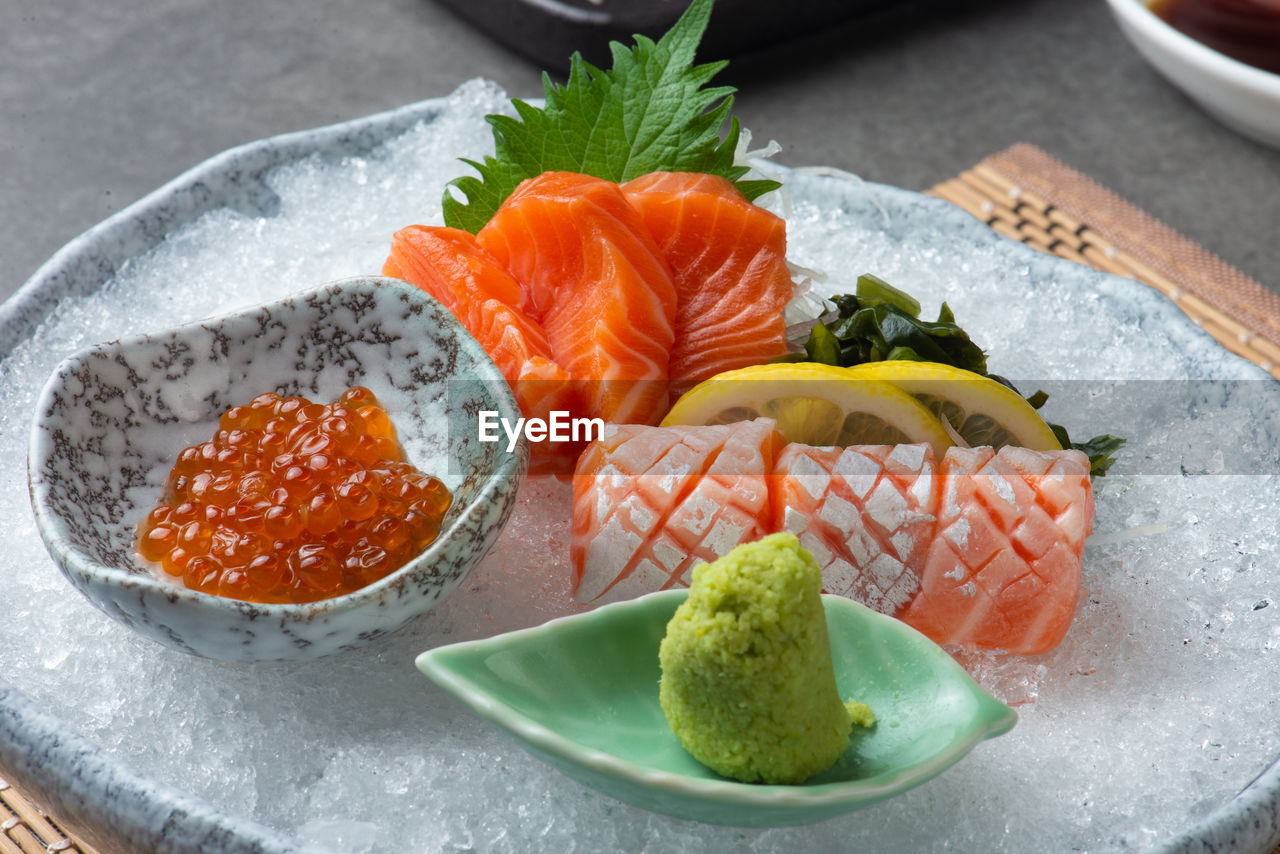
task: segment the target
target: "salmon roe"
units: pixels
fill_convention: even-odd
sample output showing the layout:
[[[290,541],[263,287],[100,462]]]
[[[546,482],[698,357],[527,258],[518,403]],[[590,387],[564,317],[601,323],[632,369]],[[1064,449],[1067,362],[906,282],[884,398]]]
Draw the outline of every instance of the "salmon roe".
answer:
[[[268,392],[223,413],[214,440],[183,449],[169,475],[162,502],[139,524],[138,553],[197,591],[260,603],[296,603],[316,601],[352,592],[393,572],[434,540],[453,497],[441,481],[407,464],[390,419],[369,389],[353,386],[328,406]]]

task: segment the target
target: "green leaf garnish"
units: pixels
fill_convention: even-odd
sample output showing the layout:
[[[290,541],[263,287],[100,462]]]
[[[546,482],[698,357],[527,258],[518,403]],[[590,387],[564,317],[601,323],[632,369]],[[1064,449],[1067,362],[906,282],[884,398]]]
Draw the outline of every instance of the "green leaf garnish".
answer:
[[[465,159],[480,175],[457,178],[447,186],[443,201],[445,224],[475,233],[483,227],[520,182],[548,171],[574,171],[621,183],[654,171],[685,171],[715,174],[734,182],[749,200],[781,185],[769,180],[740,180],[750,169],[733,163],[740,130],[737,120],[729,118],[735,89],[726,86],[703,88],[728,62],[694,65],[694,55],[709,20],[713,0],[695,0],[678,21],[657,43],[638,34],[633,49],[612,41],[613,69],[601,71],[574,53],[566,85],[558,86],[544,73],[545,106],[541,109],[513,98],[518,117],[492,115],[485,117],[494,132],[495,154],[479,162]],[[721,133],[727,119],[730,125],[722,141]]]
[[[1107,434],[1100,435],[1082,443],[1075,443],[1070,441],[1064,429],[1061,437],[1065,439],[1062,447],[1070,447],[1086,454],[1090,461],[1091,467],[1090,476],[1104,476],[1113,462],[1113,455],[1126,443],[1126,439]]]
[[[831,365],[844,366],[899,359],[943,363],[991,378],[1021,394],[1009,380],[987,371],[986,355],[955,322],[954,314],[946,303],[942,304],[937,322],[919,320],[920,302],[874,275],[865,274],[858,277],[855,294],[834,295],[830,300],[836,307],[835,317],[819,321],[811,330],[805,349],[809,360]],[[1099,435],[1083,443],[1072,442],[1065,427],[1046,422],[1063,448],[1081,450],[1090,460],[1091,476],[1104,476],[1113,461],[1113,456],[1127,440],[1108,434]],[[1040,390],[1025,398],[1034,409],[1041,409],[1049,395]]]
[[[897,359],[939,362],[986,375],[986,358],[983,352],[956,323],[949,307],[944,302],[937,321],[929,322],[917,318],[921,308],[918,301],[875,276],[864,274],[858,278],[856,293],[836,296],[831,299],[837,308],[836,318],[813,327],[806,349],[814,348],[821,356],[810,353],[811,359],[827,364],[849,366],[867,362]]]

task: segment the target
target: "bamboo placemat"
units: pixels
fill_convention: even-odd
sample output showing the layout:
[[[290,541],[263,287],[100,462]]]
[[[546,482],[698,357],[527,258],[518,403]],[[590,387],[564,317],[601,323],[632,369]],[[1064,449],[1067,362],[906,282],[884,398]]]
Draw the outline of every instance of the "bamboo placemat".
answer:
[[[0,854],[44,854],[48,852],[80,852],[84,854],[98,854],[94,849],[67,834],[12,786],[0,778]]]
[[[1041,250],[1109,272],[1136,279],[1161,291],[1228,349],[1249,359],[1280,379],[1280,297],[1075,170],[1068,167],[1031,145],[1019,144],[986,159],[956,177],[928,191],[969,211],[996,231]],[[76,852],[98,854],[92,847],[67,833],[12,786],[0,779],[0,854],[43,854],[47,852]]]
[[[1145,283],[1171,298],[1188,316],[1227,348],[1280,378],[1280,296],[1082,174],[1071,169],[1032,145],[1021,143],[988,158],[971,169],[930,189],[930,193],[964,208],[998,232],[1046,252]]]

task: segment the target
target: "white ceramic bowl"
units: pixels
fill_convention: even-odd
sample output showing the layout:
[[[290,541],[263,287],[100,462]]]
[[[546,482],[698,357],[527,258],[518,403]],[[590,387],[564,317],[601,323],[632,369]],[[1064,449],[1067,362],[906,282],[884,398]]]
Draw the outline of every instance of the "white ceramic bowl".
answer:
[[[1181,33],[1154,14],[1142,0],[1107,0],[1123,33],[1151,65],[1217,119],[1242,134],[1270,146],[1280,147],[1280,76],[1233,59]]]
[[[527,445],[509,454],[501,444],[479,443],[474,427],[477,409],[495,410],[510,420],[518,413],[511,391],[483,349],[442,306],[418,289],[397,280],[370,277],[346,280],[260,307],[154,334],[140,335],[88,348],[61,363],[45,388],[35,414],[28,462],[31,498],[39,532],[56,563],[69,580],[101,610],[154,640],[187,652],[228,661],[302,660],[360,645],[398,629],[445,597],[487,552],[510,513],[527,459]],[[133,549],[137,524],[161,496],[168,471],[181,448],[211,439],[221,412],[268,390],[327,402],[358,383],[371,389],[391,416],[411,464],[444,480],[454,497],[436,540],[420,555],[390,575],[356,592],[315,603],[288,605],[254,604],[193,591],[143,566]]]

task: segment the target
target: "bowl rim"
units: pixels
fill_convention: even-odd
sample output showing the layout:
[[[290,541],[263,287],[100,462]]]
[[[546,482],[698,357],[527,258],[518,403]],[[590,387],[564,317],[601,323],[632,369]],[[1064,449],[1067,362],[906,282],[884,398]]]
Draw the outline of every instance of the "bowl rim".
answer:
[[[1152,11],[1147,0],[1107,0],[1114,14],[1142,35],[1160,47],[1183,58],[1198,70],[1264,97],[1280,100],[1280,75],[1233,58],[1178,30]]]
[[[744,783],[727,779],[709,779],[649,768],[610,753],[585,746],[541,724],[498,699],[479,693],[438,660],[439,656],[509,644],[555,632],[557,627],[568,622],[579,624],[607,620],[610,614],[624,610],[642,610],[665,604],[676,605],[688,596],[688,589],[672,588],[550,620],[541,624],[491,637],[439,646],[417,655],[415,665],[425,676],[479,716],[511,732],[534,747],[564,761],[647,789],[659,789],[703,802],[762,808],[785,809],[869,805],[928,781],[966,756],[980,742],[1006,733],[1017,723],[1018,713],[989,694],[970,678],[970,689],[977,701],[1002,707],[1000,714],[969,729],[964,736],[927,760],[872,782],[865,780],[793,785]],[[822,593],[824,611],[843,610],[863,618],[891,622],[902,631],[919,635],[918,630],[844,597]]]
[[[382,579],[345,594],[308,603],[259,603],[195,591],[180,583],[159,578],[150,568],[138,563],[139,573],[129,573],[92,559],[71,542],[65,523],[48,505],[49,487],[40,472],[40,464],[50,454],[48,433],[41,428],[53,397],[68,369],[106,348],[126,347],[163,336],[256,315],[265,310],[321,293],[367,289],[394,290],[435,308],[472,357],[485,387],[498,390],[497,406],[509,418],[519,412],[510,388],[487,353],[441,303],[422,290],[399,279],[362,274],[298,290],[268,301],[161,329],[141,332],[85,346],[66,357],[56,366],[40,392],[30,427],[27,461],[28,492],[37,528],[55,564],[89,581],[120,588],[122,580],[180,603],[240,617],[277,619],[283,622],[304,622],[356,608],[379,599],[384,591],[442,551],[451,533],[463,527],[493,501],[503,478],[520,478],[527,458],[527,444],[522,441],[516,452],[502,455],[498,466],[487,474],[474,499],[457,512],[452,523],[422,552]],[[517,490],[512,487],[509,500],[514,501]]]

